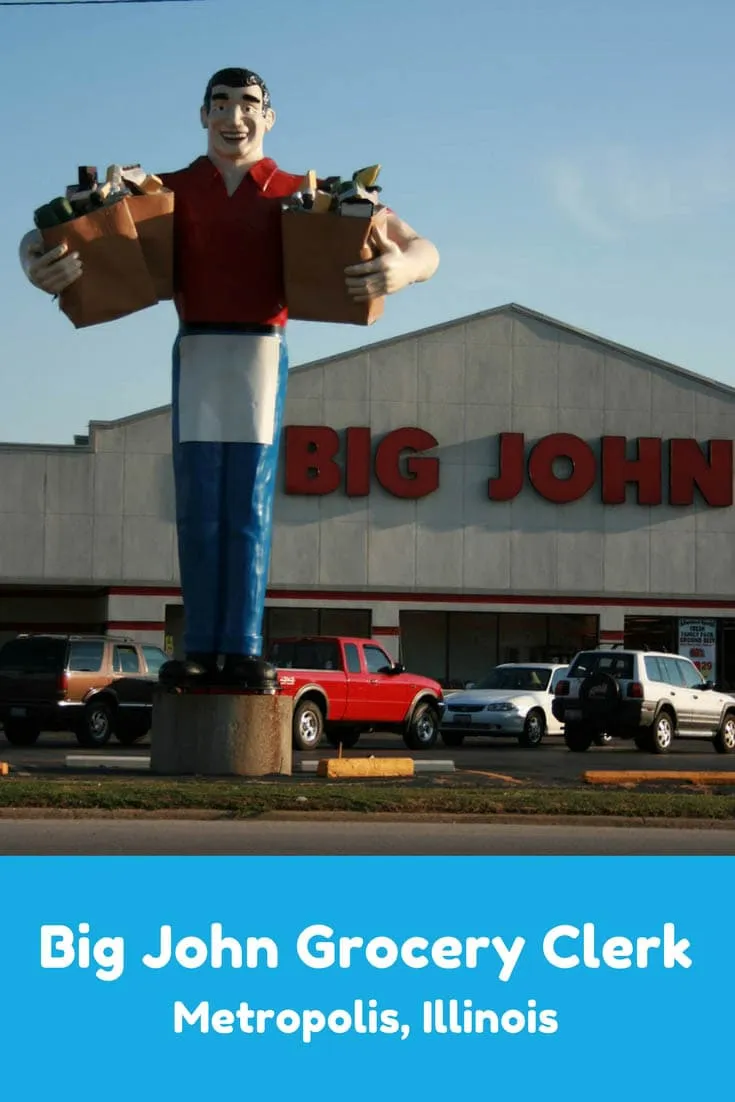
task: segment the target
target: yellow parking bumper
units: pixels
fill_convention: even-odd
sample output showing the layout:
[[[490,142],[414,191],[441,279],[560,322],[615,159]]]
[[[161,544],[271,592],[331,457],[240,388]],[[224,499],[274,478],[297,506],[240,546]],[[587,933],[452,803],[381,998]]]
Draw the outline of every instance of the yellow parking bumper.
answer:
[[[414,773],[414,761],[410,758],[346,758],[345,757],[319,760],[317,774],[330,779],[343,778],[406,777],[412,777]]]
[[[735,785],[735,772],[716,771],[641,770],[601,770],[583,772],[583,779],[589,784],[628,785],[662,782],[667,783],[685,782],[695,784]]]

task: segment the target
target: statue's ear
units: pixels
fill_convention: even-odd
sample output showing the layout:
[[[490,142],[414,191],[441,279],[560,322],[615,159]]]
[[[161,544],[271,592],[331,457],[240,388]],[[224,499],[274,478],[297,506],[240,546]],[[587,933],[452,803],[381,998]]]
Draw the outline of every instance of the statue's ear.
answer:
[[[266,112],[265,112],[266,130],[269,131],[272,129],[275,124],[276,120],[276,113],[272,108],[268,108]]]
[[[208,113],[205,106],[203,104],[200,110],[200,118],[201,124],[204,129],[207,129],[208,125]]]

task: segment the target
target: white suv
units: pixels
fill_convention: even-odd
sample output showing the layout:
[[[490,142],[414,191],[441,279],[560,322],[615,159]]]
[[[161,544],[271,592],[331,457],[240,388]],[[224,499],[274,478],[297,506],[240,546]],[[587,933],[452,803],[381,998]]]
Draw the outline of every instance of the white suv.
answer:
[[[565,743],[571,751],[585,752],[601,732],[624,739],[633,739],[638,749],[658,753],[668,752],[675,738],[709,739],[719,753],[732,753],[735,749],[735,696],[718,692],[711,682],[705,682],[696,666],[688,659],[675,654],[611,648],[579,652],[570,665],[568,677],[558,682],[552,708],[555,716],[564,726]]]

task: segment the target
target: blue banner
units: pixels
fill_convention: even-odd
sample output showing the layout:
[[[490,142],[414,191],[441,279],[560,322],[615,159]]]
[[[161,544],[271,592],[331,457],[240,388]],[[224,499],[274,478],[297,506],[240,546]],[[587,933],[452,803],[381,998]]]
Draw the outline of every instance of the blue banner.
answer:
[[[534,1099],[594,1102],[724,1097],[733,1091],[726,1060],[735,976],[729,906],[733,858],[52,858],[0,859],[2,972],[2,1096],[9,1099],[127,1102],[251,1099],[356,1102],[360,1100]]]

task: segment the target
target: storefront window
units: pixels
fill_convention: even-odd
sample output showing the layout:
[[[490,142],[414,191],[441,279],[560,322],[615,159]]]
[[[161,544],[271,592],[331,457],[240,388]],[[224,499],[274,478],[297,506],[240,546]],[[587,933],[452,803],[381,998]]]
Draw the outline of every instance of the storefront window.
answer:
[[[721,625],[721,632],[718,662],[718,669],[717,682],[719,687],[728,692],[735,692],[735,620],[724,620]]]
[[[483,678],[498,664],[511,662],[569,662],[579,651],[597,646],[598,619],[595,615],[522,613],[414,611],[401,611],[400,621],[403,662],[408,669],[435,678],[446,688],[459,688]]]
[[[441,611],[425,611],[401,610],[400,615],[401,647],[401,661],[408,670],[435,679],[447,689],[449,664],[448,655],[448,613]]]
[[[289,608],[267,607],[265,612],[264,635],[267,643],[277,638],[311,635],[342,636],[352,636],[362,638],[370,638],[371,628],[371,610],[340,608],[329,609],[309,608]]]
[[[624,643],[626,648],[634,650],[648,649],[654,651],[676,653],[678,649],[678,619],[673,617],[637,616],[625,616]]]

